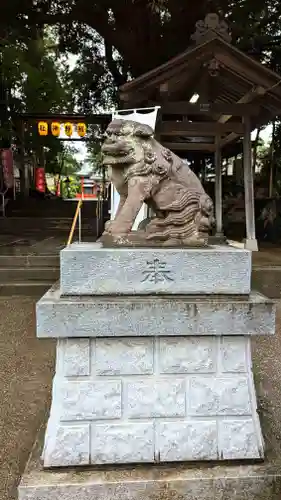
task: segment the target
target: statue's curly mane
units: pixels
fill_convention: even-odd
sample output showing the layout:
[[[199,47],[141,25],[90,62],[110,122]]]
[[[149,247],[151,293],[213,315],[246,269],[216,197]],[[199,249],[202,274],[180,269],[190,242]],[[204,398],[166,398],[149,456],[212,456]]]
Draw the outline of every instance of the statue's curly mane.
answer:
[[[168,158],[166,154],[167,150],[161,146],[157,152],[158,154],[154,151],[152,145],[148,142],[144,142],[141,144],[144,151],[144,161],[136,163],[126,168],[125,177],[124,175],[126,181],[133,177],[138,176],[145,176],[154,175],[159,176],[159,181],[164,178],[168,177],[172,167],[172,157]]]

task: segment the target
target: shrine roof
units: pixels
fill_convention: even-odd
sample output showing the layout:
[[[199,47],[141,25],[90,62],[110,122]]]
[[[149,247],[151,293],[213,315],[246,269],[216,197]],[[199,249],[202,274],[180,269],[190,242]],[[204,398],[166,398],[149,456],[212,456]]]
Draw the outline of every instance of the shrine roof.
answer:
[[[190,102],[194,93],[199,93],[198,103],[227,104],[253,104],[257,108],[253,113],[255,126],[265,123],[271,118],[281,113],[281,76],[271,70],[264,64],[243,52],[231,44],[231,36],[226,23],[220,20],[216,14],[209,14],[204,21],[199,21],[196,26],[196,30],[192,38],[193,44],[180,54],[158,67],[123,85],[120,89],[120,96],[124,104],[124,108],[140,106],[170,104],[169,108],[171,113],[173,102]]]

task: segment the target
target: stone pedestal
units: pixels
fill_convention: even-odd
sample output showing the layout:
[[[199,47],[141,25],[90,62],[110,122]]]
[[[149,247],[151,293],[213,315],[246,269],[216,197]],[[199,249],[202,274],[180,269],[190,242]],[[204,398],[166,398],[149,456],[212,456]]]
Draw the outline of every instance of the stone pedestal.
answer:
[[[55,288],[46,294],[37,305],[37,336],[58,338],[56,374],[54,378],[52,403],[42,456],[45,467],[79,466],[107,464],[120,464],[261,459],[264,454],[262,434],[256,408],[256,400],[251,365],[250,336],[273,334],[275,326],[274,304],[260,294],[250,293],[251,255],[248,251],[227,247],[212,247],[207,249],[105,249],[97,244],[74,244],[61,252],[61,288]]]
[[[65,248],[61,253],[61,294],[69,296],[100,295],[128,295],[132,296],[149,295],[215,295],[246,295],[250,293],[251,283],[251,252],[229,246],[212,246],[204,248],[104,248],[98,243],[76,243]]]
[[[263,458],[263,445],[256,407],[255,392],[252,378],[249,337],[237,336],[199,336],[195,337],[138,337],[59,340],[57,348],[57,370],[53,385],[52,409],[47,429],[43,458],[45,467],[99,464],[110,464],[207,460]]]
[[[246,464],[242,466],[238,464],[225,464],[221,463],[214,466],[210,463],[203,466],[186,464],[164,464],[108,467],[104,466],[87,468],[79,467],[72,468],[42,469],[40,458],[42,443],[40,438],[34,448],[19,487],[19,500],[185,500],[280,500],[281,492],[281,480],[280,469],[273,464]]]

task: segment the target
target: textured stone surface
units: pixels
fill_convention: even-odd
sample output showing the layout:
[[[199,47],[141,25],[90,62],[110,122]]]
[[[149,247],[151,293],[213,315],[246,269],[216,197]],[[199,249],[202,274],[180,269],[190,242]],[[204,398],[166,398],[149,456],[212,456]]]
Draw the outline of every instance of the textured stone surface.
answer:
[[[245,419],[241,420],[224,420],[219,423],[219,433],[221,442],[222,458],[227,459],[241,459],[250,458],[253,456],[257,456],[262,451],[261,446],[258,450],[258,443],[256,439],[256,430],[252,419]]]
[[[189,249],[151,248],[102,248],[99,243],[74,243],[61,251],[61,294],[69,295],[149,294],[246,294],[250,294],[251,266],[251,252],[228,246],[217,246],[206,248]]]
[[[59,339],[57,347],[57,364],[53,387],[53,397],[50,417],[48,422],[43,457],[45,466],[68,465],[82,465],[89,464],[181,461],[259,458],[263,456],[263,444],[257,412],[251,365],[250,337],[234,336],[216,336],[141,338],[88,339],[88,345],[84,339]],[[90,366],[89,375],[84,375],[76,369],[78,365]],[[76,445],[79,439],[79,432],[83,437],[80,448]],[[69,352],[76,362],[69,365]],[[230,345],[231,349],[229,359],[225,354]],[[77,348],[77,357],[72,355]]]
[[[242,372],[246,370],[247,361],[246,359],[247,353],[245,349],[245,343],[243,338],[238,339],[231,337],[223,337],[222,342],[221,351],[222,371],[227,372]]]
[[[145,338],[137,338],[133,339],[99,339],[96,343],[96,353],[95,364],[98,375],[115,375],[119,374],[124,375],[149,374],[153,373],[153,339]]]
[[[114,463],[131,463],[154,462],[154,430],[153,422],[147,422],[145,423],[106,424],[97,424],[92,427],[92,443],[91,464]]]
[[[204,416],[227,415],[251,415],[252,411],[250,398],[249,387],[247,377],[235,376],[228,378],[193,377],[190,382],[190,403],[191,415]]]
[[[215,467],[207,464],[202,467],[190,467],[190,464],[176,465],[150,465],[106,467],[61,469],[55,471],[42,469],[40,462],[40,441],[34,449],[19,486],[19,500],[83,500],[227,500],[280,500],[281,488],[281,480],[280,469],[272,464],[240,465],[219,465]]]
[[[217,343],[215,338],[211,337],[201,338],[203,337],[188,337],[184,338],[159,338],[159,370],[163,373],[192,373],[196,372],[205,373],[211,373],[216,371],[217,349]]]
[[[90,374],[90,343],[89,339],[78,339],[75,341],[67,341],[64,350],[64,358],[63,362],[64,370],[64,374],[67,376],[86,376]]]
[[[127,413],[129,418],[142,418],[165,417],[181,417],[185,416],[186,410],[186,400],[185,396],[186,392],[186,385],[184,381],[171,378],[154,380],[148,379],[145,381],[130,381],[127,385],[127,396],[128,406]]]
[[[113,221],[106,227],[102,237],[107,236],[120,245],[126,242],[144,200],[148,207],[153,209],[155,214],[155,220],[149,224],[146,232],[137,233],[139,239],[145,242],[149,238],[157,241],[162,246],[165,242],[174,246],[180,246],[191,240],[203,243],[207,238],[213,219],[213,203],[211,199],[206,193],[199,179],[185,162],[169,150],[164,148],[156,141],[154,132],[156,115],[153,110],[154,118],[151,124],[142,124],[135,113],[129,117],[113,116],[113,120],[108,126],[105,133],[105,139],[101,150],[104,164],[108,169],[110,181],[120,194],[120,201]]]
[[[81,466],[89,464],[90,436],[90,431],[89,424],[82,424],[84,425],[66,426],[58,426],[56,429],[56,433],[48,444],[48,454],[45,463],[45,467],[52,466]]]
[[[80,381],[66,381],[62,382],[58,379],[58,385],[60,389],[58,396],[58,403],[61,408],[61,421],[73,421],[99,419],[113,419],[121,417],[121,382],[113,380],[94,381],[89,379]]]
[[[219,297],[176,297],[145,297],[141,298],[125,297],[68,297],[61,298],[58,288],[54,288],[45,295],[37,304],[37,337],[115,337],[121,336],[210,335],[257,335],[275,334],[275,306],[273,302],[258,293],[252,293],[249,298]]]
[[[188,422],[160,422],[156,424],[157,428],[157,435],[158,439],[157,446],[159,453],[160,460],[165,462],[180,461],[209,460],[218,458],[217,425],[216,421],[208,421],[203,422],[198,421]]]

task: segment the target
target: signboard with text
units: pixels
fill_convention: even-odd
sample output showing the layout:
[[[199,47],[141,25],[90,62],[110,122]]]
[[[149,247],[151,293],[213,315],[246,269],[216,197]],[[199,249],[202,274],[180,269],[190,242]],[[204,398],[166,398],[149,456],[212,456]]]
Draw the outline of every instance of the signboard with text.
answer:
[[[45,175],[45,169],[41,167],[37,167],[35,173],[35,178],[36,190],[40,192],[44,193],[46,188]]]

